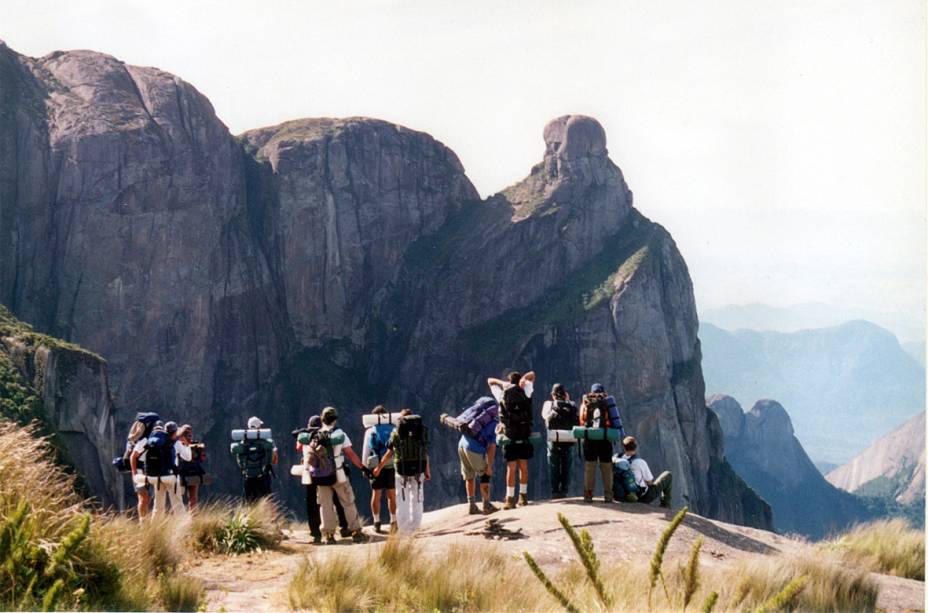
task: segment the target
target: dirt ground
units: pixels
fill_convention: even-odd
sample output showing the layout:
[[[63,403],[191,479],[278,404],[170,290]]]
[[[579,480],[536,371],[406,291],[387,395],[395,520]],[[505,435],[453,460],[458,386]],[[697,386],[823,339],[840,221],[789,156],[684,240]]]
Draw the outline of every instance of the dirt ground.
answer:
[[[600,557],[605,560],[647,562],[658,538],[673,514],[643,505],[584,503],[578,498],[559,501],[549,501],[494,514],[499,529],[521,533],[525,538],[502,542],[531,553],[542,566],[556,566],[574,559],[573,550],[556,517],[557,512],[565,514],[574,526],[590,530]],[[217,556],[192,562],[189,573],[203,580],[207,588],[207,606],[209,611],[289,611],[286,590],[290,579],[305,556],[321,559],[335,552],[350,551],[360,556],[368,554],[386,539],[376,534],[369,545],[356,545],[347,540],[333,546],[312,546],[306,528],[294,527],[280,550],[237,556]],[[685,556],[694,540],[701,535],[704,539],[702,563],[707,568],[724,566],[745,558],[783,553],[801,553],[812,549],[808,543],[760,530],[731,525],[689,514],[668,547],[668,557]],[[484,542],[484,537],[473,533],[482,532],[487,518],[466,515],[466,505],[458,505],[425,514],[422,532],[416,537],[425,548],[440,551],[453,542]],[[887,611],[924,611],[925,587],[923,582],[874,574],[881,586],[878,608]]]

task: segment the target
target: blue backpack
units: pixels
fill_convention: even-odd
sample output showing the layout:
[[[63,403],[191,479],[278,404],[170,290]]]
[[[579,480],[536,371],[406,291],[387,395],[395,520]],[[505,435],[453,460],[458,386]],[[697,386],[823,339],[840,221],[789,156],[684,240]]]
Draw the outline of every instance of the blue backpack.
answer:
[[[370,443],[370,447],[379,459],[385,455],[390,438],[395,428],[392,423],[374,425],[374,430],[371,434]]]
[[[152,432],[147,441],[146,446],[144,469],[146,475],[152,477],[161,477],[174,474],[175,470],[175,447],[170,435],[163,431]]]

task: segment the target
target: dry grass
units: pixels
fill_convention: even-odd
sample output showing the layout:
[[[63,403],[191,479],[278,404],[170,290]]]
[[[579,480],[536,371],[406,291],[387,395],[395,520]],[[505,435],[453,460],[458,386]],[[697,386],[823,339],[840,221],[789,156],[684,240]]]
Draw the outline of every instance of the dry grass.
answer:
[[[917,530],[904,520],[899,518],[878,521],[858,526],[823,546],[839,552],[846,560],[863,565],[874,571],[925,581],[925,535],[923,531]]]
[[[276,548],[284,537],[283,530],[285,520],[280,508],[274,500],[266,498],[252,504],[234,504],[228,501],[208,504],[200,507],[193,513],[188,530],[189,537],[195,550],[205,553],[238,554],[256,550]]]
[[[287,588],[290,606],[298,610],[349,611],[401,610],[410,611],[535,611],[558,610],[557,605],[548,599],[542,587],[533,580],[521,558],[489,545],[452,545],[438,557],[425,553],[413,540],[390,538],[379,550],[372,548],[364,561],[349,553],[333,555],[322,562],[311,559],[305,560]]]
[[[185,575],[177,574],[162,579],[160,590],[160,597],[162,606],[165,611],[176,611],[185,612],[196,611],[205,600],[206,592],[203,582],[196,578]]]

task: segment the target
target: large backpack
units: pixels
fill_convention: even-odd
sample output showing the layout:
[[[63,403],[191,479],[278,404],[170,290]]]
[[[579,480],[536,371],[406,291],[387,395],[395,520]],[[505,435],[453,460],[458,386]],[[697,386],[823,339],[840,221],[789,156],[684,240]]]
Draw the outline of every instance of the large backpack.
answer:
[[[552,400],[552,415],[547,426],[549,430],[564,430],[568,431],[578,424],[579,420],[577,406],[573,402],[566,400]]]
[[[463,411],[456,419],[459,424],[459,428],[462,433],[476,438],[487,424],[499,418],[499,406],[494,398],[485,396],[480,398],[472,405]]]
[[[180,459],[178,462],[178,474],[184,477],[202,477],[206,474],[202,464],[206,459],[205,444],[197,442],[190,445],[191,453],[191,461]]]
[[[305,460],[308,465],[310,478],[316,485],[330,485],[336,482],[336,463],[334,453],[334,448],[329,431],[321,430],[312,433],[309,443],[306,447]]]
[[[158,431],[152,433],[147,439],[145,455],[144,472],[146,476],[153,477],[161,477],[174,474],[175,470],[175,453],[174,442],[169,434],[163,431]]]
[[[613,423],[613,417],[611,413],[609,399],[605,393],[591,393],[584,396],[584,401],[586,408],[584,425],[588,428],[614,428],[618,426]]]
[[[394,442],[395,466],[398,474],[402,476],[413,476],[418,477],[425,472],[428,455],[428,432],[424,425],[420,416],[414,415],[409,415],[402,418],[397,427]]]
[[[628,458],[614,456],[613,465],[613,490],[614,498],[618,500],[626,500],[632,502],[637,501],[637,496],[642,493],[641,489],[638,485],[634,474],[631,468],[631,464],[638,456],[633,457],[630,461]],[[632,496],[631,500],[628,496]]]
[[[503,435],[514,441],[526,440],[531,436],[533,424],[532,405],[531,400],[520,386],[516,384],[511,384],[504,389],[499,415],[500,421],[503,426]]]
[[[240,443],[242,446],[239,464],[245,477],[250,478],[260,477],[269,471],[272,464],[273,452],[274,444],[272,440],[266,439],[246,439]]]
[[[147,439],[155,425],[161,419],[158,414],[151,412],[138,412],[129,432],[135,428],[135,422],[141,422],[145,428],[142,433],[137,439],[127,439],[124,455],[113,458],[112,464],[117,471],[124,472],[130,472],[130,457],[134,447],[137,442],[142,439]],[[140,459],[137,464],[140,469],[144,469],[144,462]]]
[[[369,444],[370,448],[376,456],[377,463],[385,454],[392,434],[395,428],[394,424],[388,423],[375,425],[370,435]]]

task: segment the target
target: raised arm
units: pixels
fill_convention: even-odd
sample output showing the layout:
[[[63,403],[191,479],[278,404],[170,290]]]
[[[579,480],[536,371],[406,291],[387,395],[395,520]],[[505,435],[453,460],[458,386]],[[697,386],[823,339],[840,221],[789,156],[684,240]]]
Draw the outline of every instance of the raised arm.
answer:
[[[520,384],[522,384],[526,381],[530,381],[534,384],[536,377],[534,371],[529,371],[529,372],[523,375],[520,381]]]
[[[507,383],[502,380],[495,378],[491,377],[487,379],[488,388],[489,387],[491,388],[495,386],[502,387]]]

